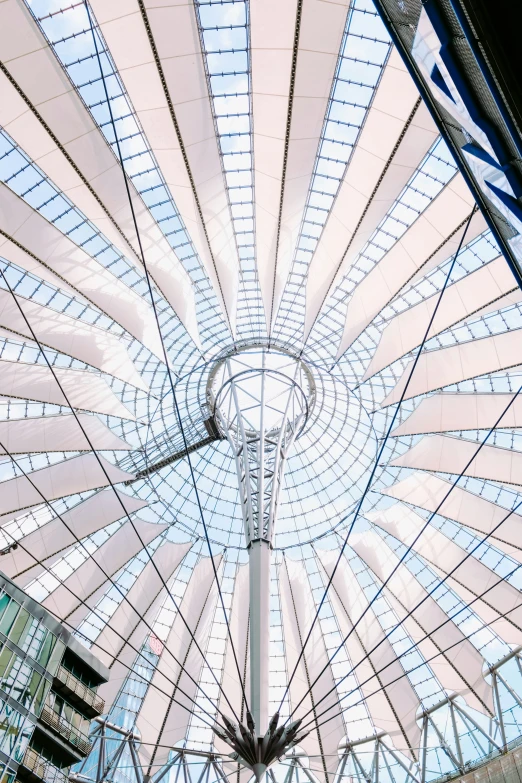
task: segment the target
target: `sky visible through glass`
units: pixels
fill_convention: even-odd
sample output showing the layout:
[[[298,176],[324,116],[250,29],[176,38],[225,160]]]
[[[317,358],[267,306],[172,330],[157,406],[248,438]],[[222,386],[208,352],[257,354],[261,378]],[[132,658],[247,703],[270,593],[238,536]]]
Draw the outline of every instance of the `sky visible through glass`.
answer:
[[[349,9],[299,230],[271,340],[274,347],[303,358],[313,380],[315,398],[304,429],[296,441],[286,469],[276,534],[271,611],[271,707],[277,708],[287,677],[278,570],[284,558],[303,561],[317,605],[326,585],[317,554],[341,547],[354,510],[365,488],[393,412],[381,406],[414,354],[410,351],[364,382],[362,378],[387,325],[398,314],[441,291],[451,259],[443,257],[408,282],[338,360],[337,353],[352,292],[459,174],[444,140],[437,137],[352,263],[329,292],[306,341],[303,335],[307,280],[311,261],[320,243],[392,51],[388,35],[370,0],[354,0]],[[201,348],[197,348],[167,300],[155,290],[161,332],[170,360],[183,427],[191,442],[203,439],[209,374],[234,344],[223,309],[99,30],[95,32],[104,74],[101,80],[95,44],[84,3],[63,4],[58,0],[31,0],[27,5],[108,143],[119,153],[103,87],[106,83],[126,173],[188,274],[194,290]],[[195,2],[195,13],[239,268],[236,337],[240,346],[267,346],[268,338],[256,258],[256,206],[250,13],[247,1]],[[225,604],[230,609],[239,567],[246,562],[236,468],[226,439],[196,450],[191,457],[197,496],[187,460],[179,460],[133,484],[131,491],[150,504],[139,513],[145,521],[168,523],[168,529],[147,548],[151,554],[166,541],[193,543],[170,585],[177,600],[182,599],[194,566],[209,554],[202,523],[206,523],[212,554],[225,553],[219,569]],[[151,389],[149,394],[106,376],[109,385],[136,414],[135,421],[106,416],[102,420],[133,447],[129,453],[105,452],[104,457],[132,473],[184,448],[168,373],[161,361],[90,301],[0,256],[0,264],[15,293],[78,320],[105,329],[124,343],[134,364]],[[145,300],[149,290],[142,270],[108,240],[30,158],[5,129],[0,131],[0,181]],[[520,306],[506,302],[503,308],[474,313],[425,342],[427,353],[520,328]],[[42,601],[123,525],[123,519],[96,532],[61,555],[44,574],[28,583],[27,591]],[[417,434],[388,440],[353,534],[371,529],[365,514],[392,504],[379,493],[409,473],[389,464],[421,440]],[[141,551],[114,575],[115,587],[110,587],[77,629],[79,636],[90,644],[149,562]],[[449,586],[436,587],[436,599],[446,612],[461,611],[460,624],[487,661],[494,662],[510,649]],[[390,635],[392,647],[414,673],[408,676],[424,707],[435,705],[445,694],[422,649],[409,650],[411,632],[401,626]],[[500,253],[490,232],[486,229],[464,244],[451,280],[457,282],[494,260]],[[374,726],[353,674],[338,686],[352,738],[371,734]],[[450,384],[444,392],[515,392],[521,380],[518,366]],[[509,510],[520,500],[519,485],[466,475],[460,486]],[[474,556],[518,589],[522,588],[516,557],[491,542],[480,545]],[[387,532],[382,537],[426,590],[434,589],[439,575],[431,565]],[[33,418],[67,412],[65,405],[0,398],[1,419]],[[0,359],[44,366],[40,349],[30,341],[1,332]],[[56,452],[20,456],[17,467],[7,458],[0,463],[1,480],[59,462],[77,454]],[[52,514],[41,506],[13,519],[2,529],[3,545],[42,526]],[[431,524],[469,553],[479,544],[479,533],[437,514]],[[348,548],[347,559],[368,601],[374,598],[381,584],[355,552]],[[319,619],[328,654],[335,652],[342,638],[330,601],[326,600]],[[218,673],[224,667],[224,624],[216,614],[208,644]],[[472,760],[487,752],[472,725],[461,721],[463,756]],[[130,726],[143,696],[133,684],[113,712]],[[382,594],[372,606],[385,632],[397,624],[397,611]],[[520,452],[521,435],[504,427],[495,431],[488,444]],[[188,743],[207,748],[212,735],[196,712],[187,735]],[[507,701],[505,726],[510,738],[520,735],[521,706],[513,697]],[[172,604],[165,603],[154,626],[158,638],[165,641],[174,616]],[[93,370],[84,363],[47,348],[46,353],[55,367]],[[453,768],[439,747],[429,759],[432,779]],[[333,663],[334,678],[340,683],[349,663],[344,649]],[[81,492],[55,502],[60,514],[89,495]],[[479,443],[488,431],[479,429],[446,433]],[[402,403],[400,422],[417,409],[424,395]],[[522,675],[514,660],[506,669],[515,684]],[[200,679],[210,691],[215,685],[205,667]],[[150,650],[150,677],[156,659]]]

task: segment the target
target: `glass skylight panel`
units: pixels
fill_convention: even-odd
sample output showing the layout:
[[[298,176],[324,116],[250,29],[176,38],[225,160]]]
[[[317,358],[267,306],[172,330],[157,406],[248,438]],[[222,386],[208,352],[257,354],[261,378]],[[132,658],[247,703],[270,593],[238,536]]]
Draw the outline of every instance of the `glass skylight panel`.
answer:
[[[222,762],[206,718],[221,721],[220,689],[225,681],[224,665],[231,646],[214,582],[207,599],[212,601],[201,635],[203,655],[171,634],[179,604],[200,586],[190,582],[199,564],[220,556],[218,582],[229,619],[235,622],[239,573],[245,574],[251,552],[244,546],[244,499],[240,496],[236,458],[215,419],[211,391],[227,382],[223,367],[237,366],[261,375],[267,368],[252,356],[283,352],[283,366],[301,361],[309,371],[304,423],[291,453],[279,453],[285,465],[272,544],[268,673],[270,709],[287,719],[299,699],[293,683],[288,684],[299,647],[316,610],[320,645],[304,653],[299,687],[303,693],[317,674],[316,661],[328,658],[327,677],[340,701],[332,765],[346,742],[366,740],[343,751],[334,776],[353,778],[353,783],[411,783],[424,762],[427,783],[442,774],[457,774],[448,751],[460,744],[464,765],[493,752],[503,720],[507,741],[519,738],[522,707],[501,684],[494,714],[474,710],[475,725],[451,705],[468,704],[469,692],[462,689],[457,699],[446,701],[456,682],[436,663],[444,652],[433,635],[423,644],[421,615],[401,623],[406,595],[392,574],[389,585],[383,588],[380,561],[371,561],[367,537],[376,544],[385,542],[403,560],[401,575],[429,592],[447,619],[456,616],[479,672],[497,662],[517,641],[522,613],[510,625],[501,617],[490,622],[483,614],[488,599],[475,601],[465,591],[476,590],[463,573],[450,583],[438,570],[444,567],[442,555],[436,571],[413,547],[410,550],[400,502],[432,527],[433,540],[445,551],[437,535],[447,536],[448,546],[457,543],[478,569],[488,568],[514,601],[522,583],[517,547],[507,540],[516,528],[506,525],[506,541],[473,528],[469,508],[487,508],[484,514],[522,516],[520,405],[488,436],[489,412],[519,389],[521,380],[516,334],[521,327],[522,305],[505,279],[498,298],[460,311],[451,326],[423,342],[421,363],[438,360],[448,348],[465,358],[465,349],[484,338],[484,356],[439,390],[418,383],[416,396],[403,402],[393,428],[404,425],[411,414],[427,432],[386,437],[397,406],[382,407],[419,348],[402,341],[386,357],[391,363],[362,382],[385,330],[415,307],[422,333],[424,303],[445,285],[452,254],[444,258],[444,246],[454,248],[460,226],[452,232],[437,222],[443,251],[432,261],[433,247],[415,259],[415,274],[406,282],[401,278],[395,288],[383,269],[382,309],[336,362],[337,352],[352,297],[369,273],[374,281],[389,250],[400,241],[405,250],[419,216],[436,216],[435,199],[457,199],[464,186],[445,143],[430,130],[421,161],[405,186],[397,185],[387,196],[390,208],[322,306],[308,341],[303,344],[307,273],[358,144],[390,54],[390,41],[370,0],[355,0],[340,11],[337,4],[330,39],[337,42],[329,54],[333,68],[344,31],[330,91],[322,90],[327,109],[318,146],[315,136],[302,199],[309,184],[306,206],[291,218],[299,234],[274,333],[276,344],[266,347],[265,319],[256,271],[257,234],[253,191],[252,82],[256,83],[256,63],[250,57],[250,0],[199,0],[182,8],[190,25],[205,97],[208,83],[211,115],[205,103],[222,208],[228,202],[240,262],[237,333],[235,342],[92,16],[127,174],[190,275],[197,297],[197,319],[205,352],[197,351],[171,307],[157,296],[160,327],[171,359],[172,384],[164,365],[127,336],[122,326],[90,305],[0,257],[0,267],[10,285],[27,302],[70,316],[64,339],[75,339],[75,318],[123,339],[130,361],[151,390],[142,390],[98,372],[65,353],[43,347],[8,330],[13,325],[2,321],[0,334],[0,482],[77,457],[78,451],[18,453],[11,444],[20,421],[71,415],[54,388],[38,375],[47,363],[96,382],[127,407],[129,418],[90,412],[90,387],[80,410],[94,427],[106,424],[129,443],[128,452],[101,452],[115,470],[125,471],[117,485],[120,495],[147,503],[131,518],[168,527],[120,565],[93,596],[74,632],[89,645],[108,627],[152,557],[155,563],[165,544],[191,547],[169,581],[165,598],[134,649],[142,651],[105,712],[118,725],[137,731],[161,657],[180,653],[179,660],[194,662],[195,682],[193,713],[169,746],[195,747]],[[145,278],[4,131],[0,132],[0,181],[144,299],[149,295]],[[385,735],[388,748],[374,746],[386,718],[376,713],[378,702],[401,706],[374,672],[356,607],[339,607],[334,576],[327,595],[326,558],[343,552],[368,603],[374,628],[387,637],[403,674],[396,692],[412,692],[412,718],[427,740],[425,755],[417,746],[410,756],[404,734]],[[118,154],[85,3],[26,2],[106,139]],[[35,532],[43,541],[54,516],[93,496],[114,497],[109,486],[14,510],[2,524],[2,566],[15,574],[26,536]],[[53,593],[126,525],[126,516],[56,553],[53,563],[42,565],[28,590],[37,600],[53,600]],[[446,470],[426,471],[410,452],[424,442],[450,437],[462,448],[478,448],[487,435],[496,470],[505,457],[507,469],[487,479],[447,472],[456,466],[441,459],[435,466]],[[498,248],[489,231],[481,231],[480,216],[473,223],[473,239],[464,241],[449,284],[498,268]],[[439,513],[417,506],[406,495],[413,483],[391,491],[403,481],[459,482],[459,502]],[[324,782],[325,750],[303,741],[303,753],[274,768],[274,782],[282,783],[291,763],[309,764],[309,772]],[[477,417],[466,421],[468,429],[449,431],[462,399],[450,409],[432,411],[465,393]],[[288,13],[288,51],[300,62],[299,14]],[[522,693],[522,664],[517,656],[501,666],[516,693]],[[112,771],[116,783],[132,778],[132,757],[122,755],[122,767]],[[343,624],[359,635],[363,661],[351,659],[358,644],[343,641]],[[166,14],[171,21],[181,8],[146,4],[144,16]],[[246,678],[253,626],[237,651]],[[95,777],[99,757],[96,749],[79,773]],[[377,683],[373,701],[361,683],[364,668]],[[513,357],[496,349],[496,337],[513,340]],[[163,717],[144,744],[150,748],[163,735]],[[165,781],[174,783],[183,772],[177,761]],[[407,453],[413,468],[389,464]],[[317,18],[317,54],[326,13]],[[310,783],[295,767],[293,783]],[[145,30],[145,34],[168,37],[170,30]],[[292,187],[283,178],[282,205]],[[144,19],[135,3],[136,32]],[[428,718],[423,710],[445,700]],[[347,247],[330,248],[340,260]],[[292,106],[281,99],[282,117]],[[331,741],[332,723],[323,724]],[[491,593],[491,618],[497,596]],[[14,540],[19,552],[7,551]]]
[[[283,330],[287,318],[293,319],[287,312],[303,305],[296,302],[296,295],[303,286],[309,264],[325,225],[374,95],[390,51],[391,42],[383,25],[370,0],[355,0],[349,11],[340,54],[321,137],[293,265],[287,286],[287,290],[278,319],[277,328]]]
[[[14,142],[5,131],[0,131],[0,179],[74,242],[95,258],[130,287],[135,288],[141,293],[145,293],[145,285],[142,277],[135,270],[64,194],[59,191],[42,172]]]
[[[409,181],[396,201],[383,219],[354,264],[341,285],[346,290],[347,285],[352,288],[385,254],[400,238],[458,171],[446,144],[439,137]]]
[[[168,534],[163,534],[151,543],[148,548],[137,555],[124,566],[112,578],[112,584],[81,623],[75,633],[88,647],[108,623],[116,610],[125,599],[125,597],[141,573],[150,561],[150,557],[159,546],[167,541]]]
[[[16,193],[54,225],[65,235],[124,283],[145,299],[149,298],[148,287],[143,275],[123,257],[120,253],[68,198],[58,189],[14,142],[5,131],[0,131],[0,179]],[[13,265],[4,266],[9,283],[16,292],[66,314],[92,324],[122,334],[122,328],[90,304],[81,302]],[[178,342],[178,350],[187,350],[192,341],[187,342],[184,329],[168,304],[161,296],[156,295],[157,307],[166,343]],[[148,352],[138,345],[136,349],[138,353],[142,352],[141,361]],[[5,287],[4,281],[0,279],[0,286]],[[182,349],[179,341],[186,344]]]
[[[253,160],[251,79],[249,44],[249,3],[245,0],[232,0],[226,3],[204,2],[197,0],[196,6],[209,90],[211,97],[216,133],[219,145],[230,210],[232,216],[240,265],[240,292],[238,308],[238,324],[254,337],[262,335],[265,331],[263,306],[261,300],[256,268]]]
[[[355,287],[380,260],[455,175],[456,169],[448,149],[442,139],[438,138],[397,198],[394,203],[337,287],[333,290],[325,303],[308,340],[308,350],[324,354],[327,345],[329,360],[333,366],[346,315],[346,306]],[[371,324],[350,349],[351,353],[349,363],[358,378],[362,377],[380,337],[382,326],[381,315],[377,317],[378,331]],[[305,277],[296,288],[294,298],[281,326],[286,331],[292,329],[292,320],[304,316],[304,293]],[[357,353],[360,357],[360,362],[357,366],[353,360]],[[393,304],[388,308],[382,312],[393,312]],[[290,298],[290,288],[287,296]]]
[[[390,642],[411,684],[417,693],[422,705],[427,708],[444,698],[444,694],[430,667],[416,646],[414,641],[399,621],[397,614],[393,611],[383,591],[371,605],[373,610]],[[369,603],[374,599],[381,585],[370,573],[361,559],[354,555],[349,560]]]
[[[25,589],[30,596],[41,602],[83,563],[122,526],[123,521],[117,521],[89,536],[80,543],[76,544],[47,571],[30,582]]]
[[[383,257],[386,253],[400,238],[452,178],[457,170],[447,146],[442,139],[438,138],[422,162],[358,256],[333,295],[345,299],[357,284]],[[322,317],[327,317],[328,304]]]

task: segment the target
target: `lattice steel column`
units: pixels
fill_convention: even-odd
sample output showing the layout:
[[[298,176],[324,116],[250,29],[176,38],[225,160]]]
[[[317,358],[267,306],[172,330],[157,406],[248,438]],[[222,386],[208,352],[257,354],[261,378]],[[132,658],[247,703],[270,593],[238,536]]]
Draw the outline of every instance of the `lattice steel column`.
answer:
[[[278,350],[272,351],[259,346],[222,359],[211,374],[207,388],[208,401],[218,426],[229,442],[235,461],[244,526],[246,548],[249,554],[250,594],[250,674],[251,710],[258,736],[264,734],[268,726],[270,573],[271,555],[286,464],[295,440],[303,430],[313,403],[315,390],[311,374],[302,361]]]

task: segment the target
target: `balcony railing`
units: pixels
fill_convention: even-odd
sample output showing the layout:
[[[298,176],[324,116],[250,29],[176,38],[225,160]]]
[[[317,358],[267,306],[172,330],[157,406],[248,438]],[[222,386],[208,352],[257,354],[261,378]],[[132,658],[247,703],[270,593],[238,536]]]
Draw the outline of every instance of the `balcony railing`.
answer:
[[[68,776],[61,770],[39,754],[30,747],[26,749],[22,762],[22,766],[33,775],[46,783],[68,783]]]
[[[70,694],[74,694],[79,699],[91,708],[93,714],[89,717],[94,717],[103,713],[105,705],[104,700],[100,697],[90,688],[83,683],[74,675],[62,666],[60,666],[55,676],[55,680],[62,685]]]
[[[77,748],[80,753],[86,756],[91,750],[92,746],[87,737],[76,729],[75,727],[64,718],[59,715],[47,705],[44,705],[42,712],[40,716],[41,720],[59,734],[71,744]]]

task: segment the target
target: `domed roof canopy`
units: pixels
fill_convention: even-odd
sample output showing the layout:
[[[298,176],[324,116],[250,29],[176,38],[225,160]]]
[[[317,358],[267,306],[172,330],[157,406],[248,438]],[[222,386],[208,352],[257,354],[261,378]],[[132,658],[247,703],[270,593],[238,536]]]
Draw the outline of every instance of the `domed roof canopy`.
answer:
[[[519,737],[522,714],[521,502],[522,498],[521,291],[370,0],[197,0],[187,4],[146,0],[103,1],[5,0],[0,5],[0,479],[0,569],[62,621],[112,672],[102,689],[106,722],[75,779],[102,782],[104,736],[114,741],[104,752],[109,766],[122,736],[129,749],[116,758],[114,778],[165,779],[182,775],[248,780],[255,765],[231,754],[224,716],[241,738],[250,714],[258,716],[252,742],[267,732],[272,780],[335,783],[337,773],[359,780],[422,783],[456,772]],[[281,727],[301,719],[299,731],[283,734]]]

